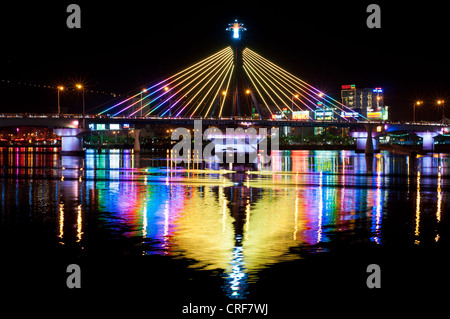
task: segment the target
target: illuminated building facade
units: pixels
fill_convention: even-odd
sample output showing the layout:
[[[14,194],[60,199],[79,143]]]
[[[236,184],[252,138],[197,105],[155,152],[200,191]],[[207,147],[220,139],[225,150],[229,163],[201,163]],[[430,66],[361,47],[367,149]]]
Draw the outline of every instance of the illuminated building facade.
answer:
[[[358,113],[361,114],[363,118],[367,118],[369,120],[388,120],[388,106],[384,106],[384,100],[383,89],[378,87],[376,88],[356,88],[356,85],[353,84],[349,85],[341,85],[341,92],[342,104],[355,111],[353,112],[343,112],[342,116],[348,118],[358,118]]]

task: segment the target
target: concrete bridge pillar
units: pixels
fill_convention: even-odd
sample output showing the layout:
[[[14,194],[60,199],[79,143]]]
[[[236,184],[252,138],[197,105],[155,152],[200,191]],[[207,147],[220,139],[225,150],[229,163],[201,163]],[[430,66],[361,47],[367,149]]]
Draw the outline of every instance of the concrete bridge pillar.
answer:
[[[374,137],[373,129],[373,125],[367,125],[366,132],[362,131],[357,131],[349,132],[349,135],[356,139],[356,152],[360,153],[364,153],[368,155],[373,155],[374,152],[378,151],[378,140],[379,134],[375,133],[376,136]]]
[[[434,138],[439,135],[439,133],[433,132],[415,132],[416,135],[422,138],[422,150],[428,152],[433,152],[434,150]]]
[[[134,145],[134,152],[140,152],[141,148],[140,147],[140,129],[134,129],[134,138],[135,136]]]
[[[365,148],[365,154],[368,155],[373,155],[374,151],[374,145],[372,136],[373,126],[369,124],[367,124],[363,126],[365,126],[367,135],[366,139]]]
[[[58,129],[54,129],[55,134],[61,137],[61,155],[78,155],[83,154],[83,135],[91,130],[87,129],[81,128],[60,128]]]

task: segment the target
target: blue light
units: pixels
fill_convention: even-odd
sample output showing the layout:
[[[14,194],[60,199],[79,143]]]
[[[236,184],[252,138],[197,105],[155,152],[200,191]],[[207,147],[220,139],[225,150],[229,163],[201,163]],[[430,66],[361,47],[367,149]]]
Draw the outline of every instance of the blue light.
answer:
[[[373,91],[375,93],[382,93],[383,92],[382,88],[374,88]]]
[[[239,39],[240,35],[239,34],[239,28],[234,28],[233,33],[233,38],[235,39]]]
[[[234,23],[230,23],[228,28],[226,28],[226,31],[232,31],[232,38],[235,39],[240,39],[241,37],[241,32],[246,31],[246,28],[243,27],[243,24],[238,22],[237,19],[236,19]]]

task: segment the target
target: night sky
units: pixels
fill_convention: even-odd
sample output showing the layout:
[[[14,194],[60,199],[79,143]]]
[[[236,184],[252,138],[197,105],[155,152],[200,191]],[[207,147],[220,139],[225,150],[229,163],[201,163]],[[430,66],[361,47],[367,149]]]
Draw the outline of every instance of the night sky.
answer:
[[[0,112],[56,112],[56,90],[41,86],[72,85],[81,80],[91,92],[86,94],[86,110],[91,109],[112,99],[111,93],[126,94],[180,70],[231,44],[230,33],[224,29],[237,18],[249,30],[243,34],[243,44],[314,86],[340,100],[340,85],[354,83],[358,87],[384,87],[385,103],[391,107],[391,119],[412,119],[412,105],[417,98],[424,99],[424,109],[417,111],[417,119],[440,120],[442,112],[435,107],[435,100],[448,97],[449,53],[447,12],[443,2],[433,1],[420,2],[386,1],[344,1],[314,2],[298,1],[208,2],[184,1],[180,3],[169,1],[135,3],[131,1],[92,2],[88,1],[63,1],[53,4],[43,4],[39,2],[1,5]],[[366,8],[372,2],[381,6],[381,29],[369,29],[366,25]],[[81,6],[81,29],[68,29],[66,8],[71,2]],[[73,113],[81,111],[80,94],[68,91],[61,98],[61,105]]]

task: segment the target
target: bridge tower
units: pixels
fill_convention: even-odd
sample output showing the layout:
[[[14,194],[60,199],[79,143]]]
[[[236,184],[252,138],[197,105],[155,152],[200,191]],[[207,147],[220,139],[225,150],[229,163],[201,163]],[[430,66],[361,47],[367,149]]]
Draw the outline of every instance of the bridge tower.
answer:
[[[240,116],[241,114],[240,100],[239,91],[239,86],[244,82],[242,71],[243,73],[242,60],[241,32],[248,30],[243,26],[243,23],[239,23],[237,19],[233,22],[235,23],[230,23],[226,31],[232,31],[232,36],[234,55],[234,68],[233,91],[232,116]]]

